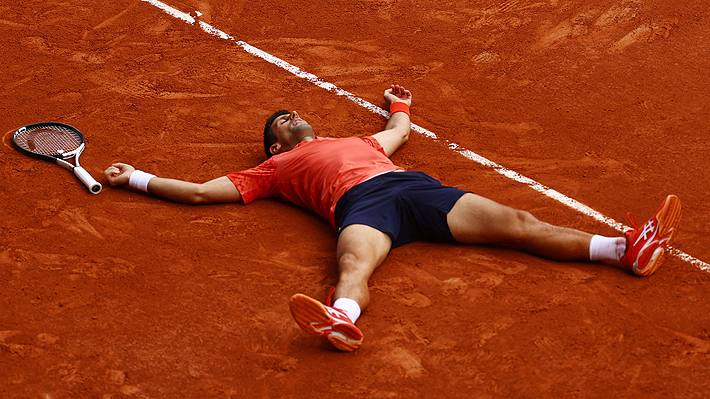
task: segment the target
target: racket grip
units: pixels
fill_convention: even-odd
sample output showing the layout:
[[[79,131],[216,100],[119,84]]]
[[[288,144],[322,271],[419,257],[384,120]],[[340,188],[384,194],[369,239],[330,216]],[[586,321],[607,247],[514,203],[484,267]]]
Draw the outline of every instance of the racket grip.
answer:
[[[78,166],[73,169],[75,174],[83,183],[89,189],[92,194],[98,194],[102,189],[102,185],[98,182],[82,167]]]

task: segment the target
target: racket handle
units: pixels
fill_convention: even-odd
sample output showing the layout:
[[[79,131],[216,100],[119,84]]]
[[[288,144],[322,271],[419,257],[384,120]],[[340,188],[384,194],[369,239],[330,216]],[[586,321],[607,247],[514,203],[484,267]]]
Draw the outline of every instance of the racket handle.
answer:
[[[79,167],[72,168],[75,174],[83,183],[89,189],[92,194],[98,194],[102,189],[102,185],[98,182],[82,167],[78,166]]]

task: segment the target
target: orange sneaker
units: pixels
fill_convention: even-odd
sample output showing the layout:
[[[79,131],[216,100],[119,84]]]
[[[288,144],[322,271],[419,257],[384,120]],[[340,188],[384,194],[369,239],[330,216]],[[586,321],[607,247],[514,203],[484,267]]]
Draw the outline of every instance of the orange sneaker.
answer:
[[[630,269],[639,276],[650,276],[661,264],[667,247],[673,239],[681,220],[681,201],[674,195],[669,195],[663,202],[652,218],[639,228],[636,224],[636,217],[630,212],[626,216],[635,229],[626,232],[627,242],[627,250],[621,261],[622,265]]]
[[[343,351],[353,351],[359,348],[363,341],[363,334],[343,311],[333,307],[327,306],[314,299],[302,294],[294,294],[290,300],[290,310],[295,321],[303,330],[312,335],[326,337],[331,344]]]

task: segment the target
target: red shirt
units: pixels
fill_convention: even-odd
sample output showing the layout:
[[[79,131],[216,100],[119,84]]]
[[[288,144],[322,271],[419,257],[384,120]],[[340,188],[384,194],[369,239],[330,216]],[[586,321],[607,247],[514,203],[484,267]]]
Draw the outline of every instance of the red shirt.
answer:
[[[245,204],[257,199],[275,197],[312,210],[325,218],[335,227],[335,208],[342,195],[352,187],[380,173],[401,169],[392,163],[377,140],[369,137],[329,138],[317,138],[311,141],[303,141],[291,150],[274,156],[254,168],[239,172],[227,174],[239,191]]]

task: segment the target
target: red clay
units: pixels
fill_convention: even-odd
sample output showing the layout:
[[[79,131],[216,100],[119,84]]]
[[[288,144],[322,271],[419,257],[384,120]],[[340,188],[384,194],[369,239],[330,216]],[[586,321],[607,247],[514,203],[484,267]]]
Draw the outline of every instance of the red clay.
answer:
[[[104,184],[103,169],[118,160],[158,175],[200,182],[259,164],[264,158],[260,142],[263,122],[275,109],[296,109],[323,136],[367,135],[381,130],[384,119],[243,51],[232,42],[216,38],[139,0],[120,0],[106,4],[80,0],[52,3],[33,0],[0,7],[0,125],[4,131],[0,194],[3,211],[0,260],[0,398],[330,397],[421,398],[598,397],[705,397],[710,390],[710,274],[671,256],[651,278],[638,278],[612,265],[556,263],[504,248],[414,244],[395,249],[371,279],[372,305],[357,323],[365,335],[364,345],[355,353],[338,353],[324,340],[305,335],[290,317],[287,298],[300,292],[323,300],[335,279],[335,234],[326,222],[305,211],[271,200],[247,205],[185,206],[110,187],[94,197],[68,170],[20,155],[9,143],[12,131],[31,122],[58,121],[77,126],[88,138],[81,164]],[[396,82],[413,91],[412,122],[577,200],[622,223],[629,210],[645,221],[667,194],[677,194],[684,203],[683,223],[673,246],[706,262],[710,261],[710,203],[708,199],[709,11],[701,2],[649,0],[539,1],[427,1],[238,2],[182,0],[167,3],[186,12],[200,10],[201,20],[380,106],[383,89]],[[605,234],[616,231],[450,151],[444,144],[416,135],[392,158],[399,165],[533,213],[545,221]]]

